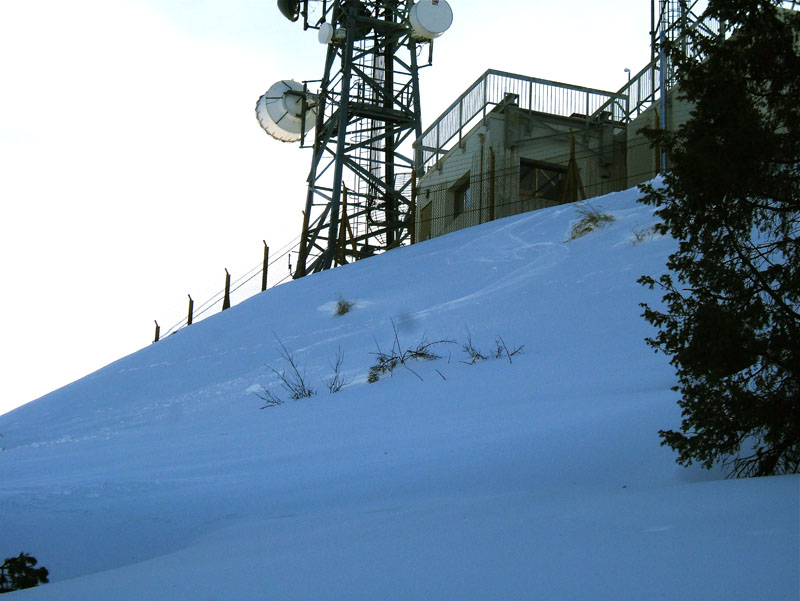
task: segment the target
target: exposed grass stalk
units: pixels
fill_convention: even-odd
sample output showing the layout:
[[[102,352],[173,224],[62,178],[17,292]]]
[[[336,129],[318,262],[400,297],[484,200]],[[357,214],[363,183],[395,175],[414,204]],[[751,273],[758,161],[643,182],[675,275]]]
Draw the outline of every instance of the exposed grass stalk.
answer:
[[[613,222],[615,219],[612,215],[602,212],[586,201],[577,207],[577,212],[581,215],[581,219],[572,225],[570,232],[569,242],[575,240],[597,229],[599,229]]]
[[[333,371],[333,375],[328,378],[325,383],[330,393],[333,394],[339,392],[342,388],[350,383],[342,373],[342,367],[344,359],[344,354],[340,346],[337,350],[335,361],[329,365]]]

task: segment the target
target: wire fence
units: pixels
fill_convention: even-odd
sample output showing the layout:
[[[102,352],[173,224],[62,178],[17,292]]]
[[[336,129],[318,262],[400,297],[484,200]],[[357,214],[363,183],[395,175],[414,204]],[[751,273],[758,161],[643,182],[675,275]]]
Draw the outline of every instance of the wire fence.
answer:
[[[231,279],[226,286],[207,289],[198,297],[204,299],[197,303],[191,295],[181,309],[175,304],[170,312],[173,316],[164,322],[171,324],[164,330],[156,323],[155,342],[203,319],[250,298],[263,291],[265,277],[270,279],[267,288],[278,286],[292,278],[291,255],[298,252],[300,235],[275,251],[268,251],[265,274],[265,263],[263,259],[235,279]],[[606,179],[602,182],[583,186],[586,199],[599,195],[601,186],[606,189],[612,188],[621,190],[629,187],[628,182],[646,178],[653,174],[652,169],[638,173],[628,173],[623,177]],[[471,207],[460,211],[439,214],[423,221],[418,217],[412,227],[422,226],[426,222],[430,225],[452,220],[461,215],[484,211],[486,207]],[[474,183],[479,184],[506,177],[511,174],[514,168],[496,170],[492,176],[488,173],[480,174]],[[557,164],[566,163],[570,156],[562,153],[540,158],[544,162]],[[498,210],[522,203],[519,198],[507,198],[498,200],[494,207]],[[575,159],[589,158],[594,154],[591,149],[575,152]],[[628,144],[628,150],[650,146],[650,141],[643,141],[636,144]],[[568,136],[571,132],[557,132],[549,137]],[[455,181],[437,184],[449,187],[456,185]],[[465,164],[471,163],[472,158],[466,157]],[[281,265],[285,265],[289,268],[284,272]],[[275,276],[282,274],[276,281]]]
[[[226,269],[225,285],[220,289],[215,289],[210,293],[207,289],[201,298],[206,298],[198,304],[190,294],[184,311],[172,310],[173,316],[166,323],[172,324],[164,331],[156,319],[154,343],[213,314],[222,311],[259,293],[284,283],[291,278],[291,253],[297,253],[300,238],[299,236],[274,252],[270,251],[265,241],[264,244],[264,257],[259,263],[254,265],[234,281]],[[275,282],[274,280],[283,262],[288,265],[287,272]],[[273,282],[267,282],[271,275]]]

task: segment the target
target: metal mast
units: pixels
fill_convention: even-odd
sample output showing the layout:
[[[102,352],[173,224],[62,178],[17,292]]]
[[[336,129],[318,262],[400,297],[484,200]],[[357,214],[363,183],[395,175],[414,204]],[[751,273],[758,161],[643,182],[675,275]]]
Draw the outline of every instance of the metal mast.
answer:
[[[669,107],[668,94],[677,81],[675,66],[671,53],[678,47],[682,55],[687,56],[692,52],[689,34],[690,29],[700,26],[706,28],[698,14],[701,0],[652,0],[651,9],[651,44],[652,64],[656,65],[659,79],[657,87],[660,91],[659,109],[659,127],[663,130],[667,129],[669,121],[668,114]],[[663,173],[667,168],[667,155],[662,151],[658,160],[658,170]],[[653,89],[656,89],[655,74],[654,70]]]
[[[336,0],[325,8],[319,24],[319,39],[328,45],[323,77],[319,84],[317,116],[302,235],[295,278],[365,257],[400,245],[410,237],[413,215],[411,142],[422,133],[418,75],[418,45],[409,22],[409,12],[414,3],[410,0]]]
[[[658,62],[667,91],[674,85],[676,78],[675,69],[670,56],[671,49],[679,48],[681,54],[688,57],[695,54],[697,50],[693,47],[691,34],[693,30],[699,34],[713,37],[720,34],[721,28],[718,22],[703,18],[703,12],[708,3],[706,0],[652,0],[651,9],[651,59]]]

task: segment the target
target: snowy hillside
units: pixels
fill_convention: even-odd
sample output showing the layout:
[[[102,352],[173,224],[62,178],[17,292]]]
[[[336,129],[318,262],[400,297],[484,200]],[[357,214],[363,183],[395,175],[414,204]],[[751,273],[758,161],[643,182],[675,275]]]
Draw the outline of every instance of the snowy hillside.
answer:
[[[8,595],[8,600],[147,601],[655,600],[796,601],[800,596],[800,476],[728,481],[720,473],[677,467],[671,450],[660,447],[657,430],[679,425],[672,367],[643,343],[650,330],[637,303],[658,297],[635,283],[638,275],[659,273],[674,243],[667,239],[636,239],[654,219],[630,191],[591,201],[617,219],[607,227],[566,243],[577,210],[569,205],[498,221],[280,286],[134,354],[0,418],[0,554],[32,553],[50,571],[52,584]],[[365,382],[378,350],[391,351],[396,330],[401,351],[426,342],[454,340],[432,347],[442,358],[401,366],[375,383]],[[278,344],[291,352],[318,395],[291,402],[272,371],[287,368]],[[497,348],[498,336],[510,351],[524,345],[523,353],[468,364],[467,339],[486,355]],[[326,389],[339,348],[344,356],[342,371],[349,384],[334,395]],[[261,411],[264,387],[287,401]],[[334,315],[339,297],[355,304],[345,316]]]

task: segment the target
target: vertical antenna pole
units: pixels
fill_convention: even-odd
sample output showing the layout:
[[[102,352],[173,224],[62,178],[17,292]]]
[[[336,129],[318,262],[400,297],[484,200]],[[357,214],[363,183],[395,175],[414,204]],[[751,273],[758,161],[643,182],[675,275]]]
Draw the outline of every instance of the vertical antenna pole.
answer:
[[[192,325],[193,321],[193,312],[194,302],[190,294],[189,296],[188,294],[189,302],[187,321],[187,325]]]
[[[651,29],[650,33],[651,39],[651,64],[654,66],[650,70],[651,85],[650,90],[652,94],[652,100],[655,105],[656,78],[655,69],[656,47],[656,28],[655,7],[655,3],[662,0],[651,0]]]
[[[665,61],[666,55],[665,49],[666,35],[663,26],[663,18],[660,36],[660,59],[659,57],[660,68],[661,108],[660,128],[662,133],[666,131],[667,125],[666,113],[667,109],[667,77],[665,73],[666,69]],[[659,165],[659,173],[663,173],[666,169],[666,154],[662,148],[660,152]]]
[[[386,247],[390,248],[400,243],[402,236],[399,212],[400,200],[396,195],[395,166],[395,146],[394,135],[395,121],[387,120],[384,124],[384,166],[385,194],[384,198],[386,229]],[[390,113],[394,108],[394,75],[395,67],[394,63],[397,46],[395,38],[387,35],[383,52],[383,107]],[[395,21],[394,10],[388,1],[384,6],[384,13],[383,17],[386,22],[391,23]]]
[[[422,135],[421,108],[421,97],[419,87],[417,54],[416,52],[417,44],[412,40],[408,41],[412,65],[411,74],[411,81],[413,109],[415,117],[414,128],[416,141],[420,139]],[[420,177],[424,175],[423,154],[423,149],[419,146],[414,146],[414,164]],[[437,151],[438,149],[438,137],[437,139]]]
[[[156,319],[155,322],[155,332],[154,343],[159,341],[160,337],[160,327]]]

